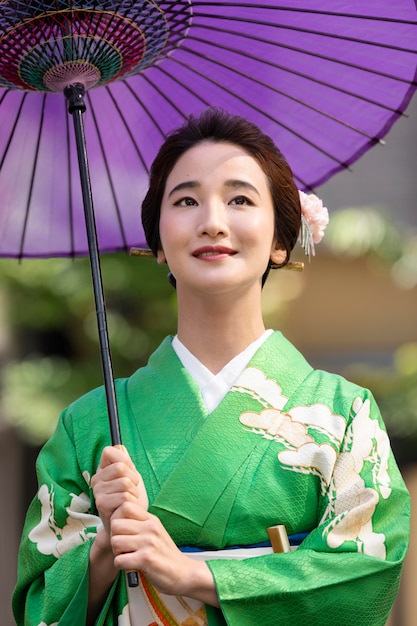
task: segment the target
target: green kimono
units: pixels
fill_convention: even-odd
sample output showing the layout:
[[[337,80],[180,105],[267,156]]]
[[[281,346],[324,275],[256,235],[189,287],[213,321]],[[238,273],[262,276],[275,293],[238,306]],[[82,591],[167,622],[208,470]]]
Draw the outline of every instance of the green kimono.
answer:
[[[222,610],[207,608],[209,624],[240,626],[384,626],[396,595],[409,534],[409,497],[393,457],[379,411],[370,392],[338,376],[312,369],[303,356],[277,331],[266,340],[216,409],[208,415],[198,388],[173,351],[170,338],[166,338],[145,367],[116,384],[123,442],[143,477],[149,497],[151,512],[159,517],[178,546],[190,545],[213,550],[230,546],[254,544],[268,540],[266,527],[284,523],[289,534],[308,532],[308,536],[295,552],[267,555],[241,560],[209,560]],[[63,412],[54,435],[44,447],[37,462],[39,490],[29,510],[20,547],[18,581],[13,600],[17,625],[81,625],[85,623],[89,550],[100,525],[90,485],[104,446],[110,444],[104,391],[101,387],[78,400]],[[125,577],[122,572],[113,585],[97,624],[125,626],[130,624]],[[198,619],[179,622],[173,616],[155,614],[153,622],[143,624],[199,624]]]

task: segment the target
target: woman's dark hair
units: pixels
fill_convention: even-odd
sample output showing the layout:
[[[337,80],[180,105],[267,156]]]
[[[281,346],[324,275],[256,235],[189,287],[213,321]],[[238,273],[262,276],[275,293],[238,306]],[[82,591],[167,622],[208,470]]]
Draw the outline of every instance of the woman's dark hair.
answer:
[[[188,150],[202,141],[225,142],[231,143],[240,147],[256,160],[267,177],[273,201],[275,218],[275,236],[277,240],[286,251],[286,259],[283,265],[287,264],[291,252],[297,241],[301,223],[301,211],[299,193],[290,168],[284,157],[270,137],[261,131],[259,127],[240,116],[232,115],[221,109],[210,107],[197,117],[190,115],[183,126],[170,133],[161,147],[151,167],[148,191],[142,204],[142,222],[146,239],[155,256],[160,246],[159,224],[161,204],[168,176],[181,156]]]

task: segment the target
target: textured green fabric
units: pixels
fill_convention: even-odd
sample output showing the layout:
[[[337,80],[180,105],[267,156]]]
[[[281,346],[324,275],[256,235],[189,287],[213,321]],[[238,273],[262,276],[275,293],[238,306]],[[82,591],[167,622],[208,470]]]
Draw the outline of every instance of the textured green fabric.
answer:
[[[407,546],[409,523],[409,497],[391,453],[379,412],[370,392],[346,381],[341,377],[311,369],[299,352],[277,332],[262,345],[225,399],[208,415],[195,383],[181,365],[167,338],[152,356],[147,367],[116,383],[123,441],[145,480],[152,512],[158,516],[178,545],[195,545],[208,549],[266,541],[268,525],[285,524],[289,533],[311,532],[296,552],[258,557],[241,561],[209,561],[223,610],[208,609],[209,625],[334,626],[384,626],[398,587],[401,567]],[[42,450],[37,463],[39,491],[28,513],[20,548],[18,582],[13,601],[17,625],[82,624],[87,600],[88,551],[100,524],[88,484],[99,463],[102,448],[109,443],[105,398],[102,388],[85,395],[63,412],[55,434]],[[97,623],[104,626],[128,624],[124,575],[119,576]]]

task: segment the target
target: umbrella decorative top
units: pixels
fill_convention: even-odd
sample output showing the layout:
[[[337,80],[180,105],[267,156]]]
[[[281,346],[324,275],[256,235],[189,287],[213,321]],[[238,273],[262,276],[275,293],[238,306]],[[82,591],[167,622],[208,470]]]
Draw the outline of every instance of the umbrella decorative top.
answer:
[[[267,0],[263,2],[184,0],[180,1],[132,0],[0,0],[0,256],[37,257],[87,254],[87,244],[75,146],[62,93],[69,84],[80,83],[86,90],[86,134],[100,250],[111,251],[145,245],[139,217],[139,206],[146,189],[149,167],[164,136],[190,113],[198,113],[209,105],[219,106],[250,119],[271,135],[288,159],[300,189],[308,192],[351,164],[382,139],[405,110],[416,88],[417,50],[417,12],[415,0],[363,0],[346,4],[345,0]]]
[[[138,73],[173,50],[183,39],[189,26],[191,15],[189,2],[163,2],[158,5],[147,0],[123,3],[110,1],[100,3],[100,9],[95,2],[50,2],[6,2],[0,18],[0,31],[5,32],[0,41],[0,86],[27,90],[46,91],[62,91],[68,84],[81,83],[87,88],[98,86]]]

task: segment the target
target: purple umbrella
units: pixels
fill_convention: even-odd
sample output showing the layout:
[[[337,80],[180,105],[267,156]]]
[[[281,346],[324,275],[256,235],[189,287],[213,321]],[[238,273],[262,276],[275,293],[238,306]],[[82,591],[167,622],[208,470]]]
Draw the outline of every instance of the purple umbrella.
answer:
[[[146,188],[148,169],[165,134],[191,113],[198,113],[208,105],[217,105],[250,118],[272,136],[286,155],[300,188],[306,191],[325,182],[330,176],[347,167],[381,139],[406,108],[416,86],[417,42],[416,6],[414,0],[363,0],[349,4],[342,0],[295,0],[248,3],[190,0],[156,2],[152,0],[95,0],[80,2],[73,0],[0,0],[0,257],[38,257],[90,255],[103,369],[113,444],[120,441],[98,251],[118,251],[145,244],[139,217],[139,204]],[[67,107],[73,118],[75,133],[71,132]]]
[[[213,104],[248,117],[272,135],[289,160],[301,190],[313,189],[350,164],[381,139],[406,107],[416,87],[417,15],[415,0],[363,0],[349,3],[341,0],[293,0],[256,3],[188,1],[102,0],[79,2],[72,0],[1,0],[0,13],[0,256],[37,257],[88,254],[75,144],[61,91],[66,85],[78,82],[87,87],[85,124],[100,251],[114,251],[145,244],[137,211],[146,186],[148,168],[166,132],[181,123],[185,115]]]

